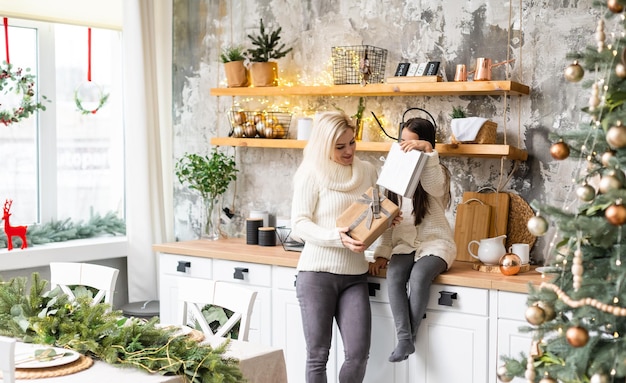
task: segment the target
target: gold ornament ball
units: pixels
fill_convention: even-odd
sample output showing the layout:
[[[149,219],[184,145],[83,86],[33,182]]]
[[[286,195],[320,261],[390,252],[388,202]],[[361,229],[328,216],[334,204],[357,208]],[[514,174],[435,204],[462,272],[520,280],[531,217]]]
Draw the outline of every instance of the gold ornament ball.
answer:
[[[577,82],[579,81],[583,78],[584,74],[584,70],[580,64],[578,64],[578,61],[573,61],[575,62],[571,64],[566,67],[564,73],[565,79],[570,82]]]
[[[603,165],[603,166],[607,167],[610,165],[611,159],[615,157],[615,153],[614,151],[609,150],[605,152],[604,152],[601,157],[601,161]]]
[[[620,226],[626,223],[626,206],[619,204],[615,204],[608,207],[605,212],[605,216],[607,220],[611,224],[616,226]]]
[[[548,223],[544,217],[538,216],[534,216],[529,219],[527,223],[527,227],[530,233],[535,236],[544,236],[548,229]]]
[[[603,175],[598,185],[598,189],[601,194],[605,194],[611,191],[615,190],[619,190],[623,185],[619,178],[613,175]]]
[[[552,145],[550,149],[550,153],[553,158],[557,160],[563,160],[567,158],[569,156],[570,152],[569,146],[565,143],[565,142],[561,141]]]
[[[588,331],[584,328],[579,326],[574,326],[569,328],[566,332],[566,339],[569,344],[574,347],[582,347],[586,345],[589,339]]]
[[[556,318],[556,313],[554,309],[551,305],[546,302],[542,301],[538,301],[540,302],[537,302],[537,306],[539,307],[544,311],[545,315],[545,321],[550,321]]]
[[[585,184],[580,186],[576,188],[576,193],[578,197],[581,201],[586,202],[592,201],[595,197],[595,189],[591,186],[587,184]]]
[[[548,376],[544,377],[538,382],[541,383],[557,383],[557,381],[552,378]]]
[[[502,274],[507,276],[516,275],[520,271],[521,267],[521,260],[519,256],[513,253],[507,253],[500,258],[499,263],[499,268]]]
[[[621,121],[617,121],[616,125],[611,126],[608,130],[606,134],[606,140],[609,145],[613,148],[617,149],[621,148],[626,147],[626,126],[622,125]]]
[[[608,0],[607,2],[607,6],[610,11],[617,14],[622,12],[624,8],[622,4],[621,4],[619,0]]]
[[[624,64],[620,63],[618,63],[615,68],[615,72],[618,77],[622,79],[626,78],[626,67]]]
[[[502,365],[497,368],[497,376],[500,381],[504,383],[507,383],[512,381],[514,377],[509,375],[505,365]]]
[[[525,317],[528,322],[533,325],[538,325],[542,324],[545,320],[546,315],[544,310],[538,306],[537,305],[533,305],[533,306],[528,307],[526,311],[525,312]]]

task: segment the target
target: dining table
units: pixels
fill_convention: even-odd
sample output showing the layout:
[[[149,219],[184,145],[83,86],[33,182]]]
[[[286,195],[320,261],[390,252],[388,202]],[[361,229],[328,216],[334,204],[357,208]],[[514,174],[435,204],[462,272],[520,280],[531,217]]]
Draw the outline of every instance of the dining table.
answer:
[[[49,367],[49,374],[45,368],[37,368],[19,369],[19,363],[16,367],[16,382],[29,381],[35,383],[102,383],[106,382],[125,383],[185,383],[185,379],[181,376],[175,375],[163,375],[155,373],[151,373],[132,367],[110,364],[100,360],[91,360],[81,354],[77,360],[67,365],[69,369],[62,373],[63,366]],[[223,356],[237,360],[243,376],[248,383],[287,383],[287,374],[283,350],[257,343],[231,339]],[[228,339],[220,337],[210,336],[201,341],[215,347],[222,344]],[[74,371],[70,371],[72,364],[79,365]]]

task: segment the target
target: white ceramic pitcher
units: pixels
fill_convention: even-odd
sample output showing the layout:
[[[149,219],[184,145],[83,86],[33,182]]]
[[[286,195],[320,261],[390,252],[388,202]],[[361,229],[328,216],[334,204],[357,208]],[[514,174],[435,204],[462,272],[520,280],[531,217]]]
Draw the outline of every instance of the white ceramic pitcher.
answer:
[[[479,241],[475,240],[470,241],[467,248],[470,255],[486,265],[498,265],[501,257],[506,254],[506,249],[504,245],[504,240],[507,235],[499,235],[501,236],[490,238],[486,238]],[[472,244],[478,245],[478,256],[472,250]]]

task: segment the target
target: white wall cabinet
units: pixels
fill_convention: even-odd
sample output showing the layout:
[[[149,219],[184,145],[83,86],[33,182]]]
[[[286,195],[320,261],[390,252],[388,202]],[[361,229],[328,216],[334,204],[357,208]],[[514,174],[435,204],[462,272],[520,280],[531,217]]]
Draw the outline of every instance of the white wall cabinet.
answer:
[[[426,316],[422,323],[418,334],[415,353],[405,362],[391,363],[387,360],[397,343],[393,319],[389,305],[385,278],[370,277],[369,282],[372,313],[372,342],[365,383],[387,382],[396,383],[444,383],[453,382],[476,383],[496,383],[496,367],[501,364],[500,355],[519,355],[520,351],[528,352],[530,335],[519,333],[518,328],[526,324],[524,317],[526,294],[471,287],[434,284],[431,289]],[[304,382],[306,350],[299,306],[295,287],[297,271],[291,267],[160,253],[160,314],[162,323],[176,323],[180,311],[177,306],[177,281],[181,278],[202,278],[224,280],[250,286],[259,291],[255,305],[251,327],[250,341],[283,348],[290,382]],[[337,383],[338,368],[343,363],[343,348],[336,326],[327,368],[328,382]],[[516,378],[515,383],[524,381]]]

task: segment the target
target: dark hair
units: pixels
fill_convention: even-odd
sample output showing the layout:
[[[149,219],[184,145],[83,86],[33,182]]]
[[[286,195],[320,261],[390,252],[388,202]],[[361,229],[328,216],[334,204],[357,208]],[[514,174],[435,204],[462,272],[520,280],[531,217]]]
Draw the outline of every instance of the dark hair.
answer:
[[[407,129],[412,132],[418,135],[419,140],[424,140],[430,142],[433,148],[435,148],[435,127],[430,121],[422,118],[411,118],[404,124],[403,129]],[[413,197],[413,213],[415,217],[414,224],[419,225],[428,211],[429,205],[428,195],[420,182]],[[441,165],[444,171],[446,177],[447,191],[447,207],[449,207],[451,198],[449,186],[450,174],[449,170],[443,165]],[[392,201],[398,205],[401,203],[399,196],[393,192],[387,191],[387,197]]]

